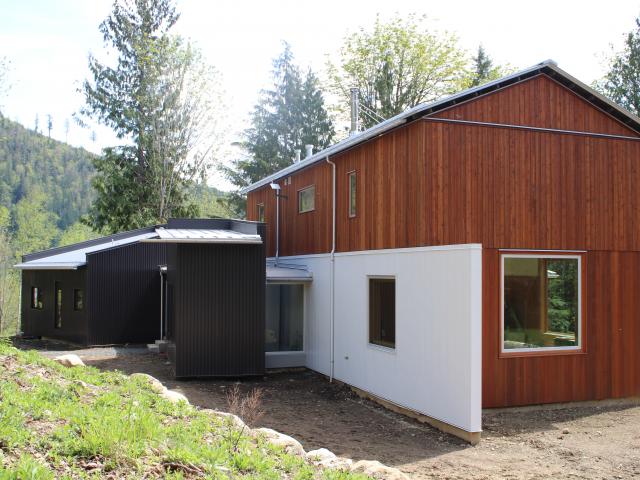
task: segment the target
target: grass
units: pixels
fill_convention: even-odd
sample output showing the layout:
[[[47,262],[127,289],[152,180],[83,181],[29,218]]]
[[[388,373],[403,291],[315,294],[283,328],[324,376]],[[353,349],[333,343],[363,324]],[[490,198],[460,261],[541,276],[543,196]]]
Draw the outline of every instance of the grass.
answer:
[[[228,435],[232,425],[182,402],[174,404],[158,396],[143,379],[131,378],[118,372],[103,372],[91,367],[65,368],[35,352],[23,352],[0,340],[0,480],[31,480],[67,478],[168,478],[172,479],[195,478],[317,479],[336,480],[365,479],[362,475],[319,469],[265,441],[248,435]]]

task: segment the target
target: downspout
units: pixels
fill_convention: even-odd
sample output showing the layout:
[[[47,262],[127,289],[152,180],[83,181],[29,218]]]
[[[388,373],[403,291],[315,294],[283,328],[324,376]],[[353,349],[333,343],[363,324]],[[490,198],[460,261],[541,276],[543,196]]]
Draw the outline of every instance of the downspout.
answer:
[[[164,312],[163,283],[163,277],[162,268],[159,269],[160,277],[160,333],[159,340],[163,340],[163,316]]]
[[[335,359],[335,327],[334,329],[335,321],[335,260],[336,238],[336,167],[335,163],[329,160],[329,155],[325,159],[327,163],[332,166],[332,246],[330,254],[331,269],[330,282],[330,339],[331,343],[330,354],[330,382],[333,382]]]
[[[279,232],[280,228],[279,215],[280,191],[278,189],[276,192],[276,240],[275,263],[276,268],[278,266],[279,254]]]

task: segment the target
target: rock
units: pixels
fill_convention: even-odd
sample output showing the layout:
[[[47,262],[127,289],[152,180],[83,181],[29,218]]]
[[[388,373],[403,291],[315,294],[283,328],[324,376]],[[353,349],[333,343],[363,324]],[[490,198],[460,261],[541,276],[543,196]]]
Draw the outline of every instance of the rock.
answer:
[[[305,452],[301,444],[295,439],[282,433],[276,431],[268,428],[257,428],[255,433],[264,435],[269,442],[275,445],[283,447],[287,453],[295,455],[304,456]]]
[[[145,373],[133,373],[130,377],[134,379],[141,379],[149,383],[152,390],[157,393],[160,394],[164,393],[167,389],[161,382],[154,377]]]
[[[334,453],[325,448],[321,448],[316,450],[311,451],[306,454],[306,460],[317,466],[337,470],[349,470],[352,463],[351,459],[336,456]]]
[[[189,401],[186,396],[179,392],[171,390],[166,390],[161,393],[160,392],[160,396],[168,400],[173,403],[185,402],[185,403],[189,404]]]
[[[224,422],[232,425],[238,429],[242,430],[246,425],[242,419],[236,415],[228,412],[219,411],[215,410],[207,409],[202,410],[202,411],[212,416],[219,418]]]
[[[567,429],[563,429],[562,433],[564,434],[568,434],[571,432]]]
[[[73,354],[66,354],[64,355],[58,356],[54,358],[54,361],[66,367],[70,367],[83,366],[85,365],[81,359],[77,355]]]
[[[352,464],[350,470],[355,473],[362,473],[376,479],[393,480],[409,480],[408,476],[399,470],[395,468],[387,466],[377,461],[361,460]]]

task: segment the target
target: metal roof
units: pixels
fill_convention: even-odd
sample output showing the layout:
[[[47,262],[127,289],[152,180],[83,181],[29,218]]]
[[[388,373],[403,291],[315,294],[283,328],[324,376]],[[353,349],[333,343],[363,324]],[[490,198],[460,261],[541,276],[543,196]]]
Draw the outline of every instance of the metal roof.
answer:
[[[312,282],[313,278],[312,273],[305,269],[297,268],[293,268],[281,265],[277,266],[273,265],[267,265],[266,270],[266,277],[267,283],[305,283]]]
[[[155,230],[156,235],[141,241],[148,242],[181,243],[219,243],[238,244],[261,244],[262,242],[260,235],[254,234],[246,234],[235,231],[222,229],[173,229],[161,227]]]
[[[22,262],[15,265],[14,268],[25,270],[73,270],[86,265],[86,255],[108,249],[138,242],[157,235],[154,230],[125,237],[103,237],[100,242],[85,242],[70,246],[57,249],[53,249],[43,252],[45,255],[34,254],[37,258],[29,259],[30,255],[25,256]],[[48,251],[50,255],[46,255]]]
[[[457,104],[506,87],[543,73],[550,76],[588,101],[634,130],[640,133],[640,118],[618,105],[558,67],[556,62],[552,60],[547,60],[534,66],[485,84],[471,88],[433,102],[420,104],[374,126],[364,131],[351,136],[299,162],[295,163],[240,190],[240,193],[245,194],[269,184],[274,181],[319,162],[377,136],[420,117],[431,114]]]

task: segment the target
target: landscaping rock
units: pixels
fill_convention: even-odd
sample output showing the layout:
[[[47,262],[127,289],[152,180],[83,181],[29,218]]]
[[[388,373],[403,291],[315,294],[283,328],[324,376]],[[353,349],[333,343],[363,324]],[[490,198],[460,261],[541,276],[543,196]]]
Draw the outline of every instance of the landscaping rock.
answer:
[[[263,434],[270,443],[283,447],[287,453],[305,457],[305,452],[303,447],[296,439],[284,434],[268,428],[259,428],[254,431],[258,434]]]
[[[362,473],[376,479],[393,480],[409,480],[408,476],[399,470],[395,468],[387,466],[377,461],[361,460],[352,464],[350,470],[355,473]]]
[[[77,355],[73,354],[67,354],[59,356],[54,358],[54,361],[66,367],[84,366],[85,365],[81,359]]]
[[[218,417],[225,422],[228,422],[238,429],[241,430],[246,427],[244,421],[237,416],[231,413],[208,409],[202,411],[212,416]],[[249,430],[247,427],[247,433]]]
[[[161,382],[154,377],[145,373],[135,373],[131,375],[131,378],[137,378],[142,379],[149,383],[153,391],[159,394],[164,393],[167,389]]]
[[[351,459],[336,456],[334,453],[325,448],[321,448],[316,450],[311,451],[306,454],[307,461],[317,466],[337,470],[349,470],[352,463]]]
[[[178,403],[182,401],[188,404],[189,404],[189,401],[186,396],[179,392],[171,390],[166,390],[161,393],[160,392],[160,396],[172,402],[173,403]]]

